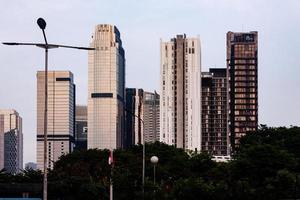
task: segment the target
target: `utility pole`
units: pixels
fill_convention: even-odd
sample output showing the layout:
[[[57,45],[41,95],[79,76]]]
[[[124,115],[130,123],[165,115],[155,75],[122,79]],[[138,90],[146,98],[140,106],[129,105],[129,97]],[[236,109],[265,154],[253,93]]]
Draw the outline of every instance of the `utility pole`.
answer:
[[[45,32],[46,24],[45,20],[42,18],[38,18],[37,23],[40,29],[42,30],[45,43],[27,43],[7,42],[3,42],[4,45],[19,45],[32,46],[36,46],[45,49],[45,87],[44,85],[45,89],[44,96],[45,94],[44,109],[44,151],[43,174],[43,200],[47,200],[48,194],[47,196],[48,187],[47,189],[48,184],[47,177],[47,131],[48,121],[47,117],[48,107],[48,50],[50,49],[62,47],[63,48],[70,48],[84,50],[95,50],[95,48],[81,47],[71,46],[52,44],[48,44]]]

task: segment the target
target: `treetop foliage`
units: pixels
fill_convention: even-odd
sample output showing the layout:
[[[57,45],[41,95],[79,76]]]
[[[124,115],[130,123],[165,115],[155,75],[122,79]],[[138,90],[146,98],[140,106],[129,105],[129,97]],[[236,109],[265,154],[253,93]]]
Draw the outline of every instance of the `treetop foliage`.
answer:
[[[227,163],[218,163],[211,160],[212,156],[206,153],[190,153],[162,143],[146,144],[146,166],[144,195],[142,188],[142,146],[138,145],[126,150],[118,149],[114,151],[114,162],[113,167],[108,164],[109,151],[93,149],[85,151],[76,151],[70,154],[62,156],[55,164],[54,169],[49,172],[49,199],[109,199],[109,186],[112,180],[114,191],[114,199],[176,199],[180,200],[189,199],[220,199],[224,200],[235,199],[293,199],[300,198],[300,127],[283,128],[273,128],[263,127],[256,132],[248,134],[241,138],[239,147],[233,156],[233,160]],[[0,170],[0,194],[12,196],[21,191],[24,185],[36,184],[30,195],[42,197],[42,175],[40,171],[25,170],[22,174],[12,175]],[[156,167],[156,182],[153,181],[154,167],[149,160],[154,154],[158,157],[159,161]],[[18,183],[20,191],[11,186]],[[4,192],[1,186],[5,186]]]

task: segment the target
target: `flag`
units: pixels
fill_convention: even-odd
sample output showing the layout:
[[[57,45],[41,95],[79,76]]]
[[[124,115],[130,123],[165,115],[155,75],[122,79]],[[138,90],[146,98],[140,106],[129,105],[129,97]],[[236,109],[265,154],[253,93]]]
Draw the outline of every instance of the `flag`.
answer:
[[[111,165],[113,164],[113,151],[111,150],[109,151],[108,164]]]

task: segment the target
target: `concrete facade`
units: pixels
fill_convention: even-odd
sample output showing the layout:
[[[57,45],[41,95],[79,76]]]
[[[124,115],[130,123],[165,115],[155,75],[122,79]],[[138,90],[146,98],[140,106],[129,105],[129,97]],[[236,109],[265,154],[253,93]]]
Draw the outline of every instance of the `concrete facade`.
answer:
[[[160,84],[161,88],[160,105],[160,141],[164,143],[188,150],[199,151],[201,150],[201,57],[200,38],[188,38],[184,35],[178,35],[169,42],[161,42],[160,46],[161,52],[161,77]]]
[[[156,92],[152,93],[153,92],[147,92],[142,89],[132,88],[126,88],[126,113],[125,111],[126,119],[126,147],[138,144],[142,144],[144,140],[147,143],[152,143],[159,140],[160,123],[159,120],[159,96]]]
[[[73,151],[74,145],[75,119],[75,85],[73,79],[73,74],[69,71],[48,71],[48,115],[47,138],[48,142],[47,149],[47,164],[48,168],[52,169],[54,165],[54,162],[58,160],[60,156],[67,154]],[[37,74],[37,165],[38,169],[43,170],[44,154],[44,108],[45,90],[44,86],[45,76],[45,71],[38,71]]]
[[[213,155],[228,155],[228,146],[229,140],[227,132],[227,125],[228,121],[227,116],[227,79],[226,68],[212,68],[207,72],[202,72],[202,150],[209,153]]]
[[[229,122],[228,127],[231,143],[231,150],[234,151],[239,142],[240,138],[248,132],[255,131],[258,129],[258,32],[254,31],[250,32],[227,32],[227,58],[228,92],[228,107],[229,111],[228,114]]]
[[[144,92],[143,99],[143,114],[144,124],[143,131],[144,139],[146,143],[152,143],[158,141],[160,141],[160,104],[159,105],[160,98],[159,94],[156,93],[156,90],[154,93],[150,92]]]
[[[94,51],[89,51],[88,76],[88,149],[92,148],[105,149],[111,149],[122,148],[124,144],[125,116],[124,118],[125,78],[125,55],[119,31],[115,26],[106,24],[96,25],[90,46],[97,49]]]

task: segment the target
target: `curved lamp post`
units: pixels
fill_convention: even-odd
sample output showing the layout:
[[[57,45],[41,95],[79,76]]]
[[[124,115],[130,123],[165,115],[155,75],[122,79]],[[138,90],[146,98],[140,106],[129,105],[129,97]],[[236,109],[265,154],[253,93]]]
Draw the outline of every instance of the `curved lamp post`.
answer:
[[[44,172],[43,177],[43,200],[47,200],[47,184],[48,186],[47,177],[47,127],[48,123],[47,116],[48,109],[47,111],[48,103],[48,49],[57,48],[61,47],[64,48],[70,48],[84,50],[95,50],[95,48],[82,47],[70,46],[54,44],[48,44],[45,32],[46,24],[45,20],[42,18],[38,18],[37,23],[40,29],[42,30],[45,43],[27,43],[7,42],[3,42],[4,45],[17,45],[36,46],[45,49],[45,92],[44,113],[44,157],[43,168]]]

